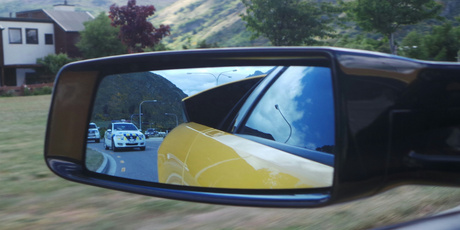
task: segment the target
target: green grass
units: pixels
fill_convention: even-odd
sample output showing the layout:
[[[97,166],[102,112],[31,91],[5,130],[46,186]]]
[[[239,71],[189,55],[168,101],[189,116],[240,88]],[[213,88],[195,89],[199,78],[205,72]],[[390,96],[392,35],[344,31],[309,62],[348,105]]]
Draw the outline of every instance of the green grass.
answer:
[[[87,148],[86,153],[86,160],[85,164],[88,170],[93,171],[97,171],[103,162],[103,157],[102,153],[99,152],[91,149],[92,148]]]
[[[213,229],[366,229],[412,219],[432,214],[456,206],[460,205],[460,189],[454,188],[419,186],[406,186],[391,190],[371,198],[323,208],[305,209],[250,208],[204,204],[171,200],[143,196],[83,185],[67,181],[52,174],[46,166],[43,157],[44,136],[50,96],[31,96],[27,97],[18,97],[0,98],[0,229]]]

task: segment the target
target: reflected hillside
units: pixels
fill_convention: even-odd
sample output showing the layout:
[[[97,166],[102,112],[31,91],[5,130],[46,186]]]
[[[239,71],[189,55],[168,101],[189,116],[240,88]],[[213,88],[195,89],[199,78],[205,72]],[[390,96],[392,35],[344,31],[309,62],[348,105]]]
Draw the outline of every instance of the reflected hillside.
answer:
[[[175,127],[175,121],[164,114],[167,113],[173,113],[178,115],[182,113],[181,104],[181,99],[187,96],[185,93],[168,80],[156,74],[149,72],[144,72],[140,73],[131,73],[128,75],[115,75],[107,76],[101,83],[97,95],[91,120],[98,123],[99,127],[106,127],[100,122],[107,122],[113,120],[119,120],[121,119],[130,120],[138,126],[139,119],[138,116],[140,103],[144,101],[155,100],[158,102],[152,103],[145,103],[142,107],[143,116],[142,121],[146,129],[150,124],[161,129],[169,129]],[[183,121],[180,115],[178,120]]]

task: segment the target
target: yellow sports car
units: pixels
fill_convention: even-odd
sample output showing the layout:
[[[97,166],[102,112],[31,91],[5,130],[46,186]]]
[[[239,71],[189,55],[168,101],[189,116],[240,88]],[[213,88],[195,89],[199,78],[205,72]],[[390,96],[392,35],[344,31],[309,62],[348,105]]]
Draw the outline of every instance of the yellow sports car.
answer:
[[[275,67],[269,74],[250,78],[219,86],[184,99],[183,104],[184,112],[187,122],[177,127],[169,133],[158,150],[158,182],[163,183],[203,187],[242,189],[281,189],[304,188],[322,188],[332,186],[333,178],[335,131],[334,105],[331,73],[330,68],[321,66],[295,66],[285,67]]]

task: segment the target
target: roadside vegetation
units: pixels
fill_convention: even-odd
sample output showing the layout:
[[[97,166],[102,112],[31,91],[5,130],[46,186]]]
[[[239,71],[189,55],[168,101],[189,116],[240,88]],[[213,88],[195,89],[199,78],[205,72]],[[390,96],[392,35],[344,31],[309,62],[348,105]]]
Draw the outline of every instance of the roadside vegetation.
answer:
[[[0,97],[11,97],[20,95],[21,96],[31,96],[44,95],[48,95],[52,94],[52,90],[53,90],[52,86],[48,86],[46,85],[42,87],[38,87],[30,88],[29,86],[25,85],[24,86],[18,87],[0,87]]]
[[[104,160],[103,154],[90,148],[87,148],[86,151],[86,159],[85,164],[88,170],[93,171],[97,171],[100,167],[102,164]]]
[[[41,96],[0,98],[0,118],[0,177],[0,206],[2,210],[0,220],[3,229],[199,229],[352,229],[366,229],[412,219],[433,214],[460,205],[460,189],[455,188],[424,186],[405,186],[394,189],[368,199],[322,208],[302,209],[250,208],[195,203],[149,197],[104,189],[80,184],[64,180],[55,175],[47,168],[43,158],[43,151],[47,116],[51,97],[47,95]]]

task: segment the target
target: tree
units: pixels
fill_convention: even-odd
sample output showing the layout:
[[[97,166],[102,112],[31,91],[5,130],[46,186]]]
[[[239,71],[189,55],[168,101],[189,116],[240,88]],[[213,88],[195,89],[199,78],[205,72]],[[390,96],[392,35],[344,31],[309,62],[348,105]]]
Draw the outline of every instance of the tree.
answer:
[[[371,51],[384,52],[389,52],[388,48],[389,47],[384,44],[387,44],[385,39],[378,39],[369,38],[364,35],[361,34],[351,39],[349,35],[345,35],[341,37],[333,44],[332,45],[336,47],[350,48],[355,49],[367,50]]]
[[[337,12],[337,8],[328,3],[323,3],[301,0],[242,0],[246,8],[246,14],[240,15],[243,21],[247,22],[246,27],[254,33],[252,39],[262,36],[268,38],[273,45],[278,46],[311,45],[318,44],[318,39],[333,37],[333,29],[330,25],[334,20],[333,14]]]
[[[193,47],[191,44],[191,39],[189,36],[187,39],[187,43],[182,45],[182,49],[186,50],[187,49],[193,49],[191,48],[200,49],[213,48],[217,48],[220,46],[216,43],[207,43],[206,39],[202,40],[199,40],[195,46]]]
[[[142,51],[146,52],[163,51],[171,50],[171,49],[167,47],[164,43],[160,42],[154,45],[156,46],[153,47],[147,47]]]
[[[85,58],[93,58],[105,56],[115,55],[127,53],[127,47],[122,43],[118,37],[119,29],[111,26],[111,21],[107,15],[102,12],[93,20],[84,23],[86,29],[80,32],[81,39],[76,45],[83,54]]]
[[[399,48],[400,52],[399,51],[399,55],[412,58],[420,59],[424,60],[427,59],[426,50],[424,49],[423,40],[423,36],[418,32],[414,30],[407,34],[403,39]]]
[[[196,48],[217,48],[219,47],[217,43],[207,43],[207,41],[205,40],[200,40],[197,44]]]
[[[429,34],[421,35],[415,31],[413,31],[404,38],[402,42],[402,55],[413,58],[438,61],[458,61],[458,52],[460,49],[460,42],[458,39],[460,36],[460,27],[454,27],[451,21],[442,25],[436,26],[433,29]]]
[[[389,39],[390,50],[392,54],[396,54],[396,48],[394,40],[394,34],[401,26],[406,25],[415,24],[423,20],[438,17],[439,13],[441,12],[442,6],[433,0],[357,0],[341,4],[347,7],[348,16],[359,26],[364,30],[368,32],[377,32]]]
[[[142,52],[145,47],[154,47],[154,45],[159,43],[163,37],[170,35],[170,29],[169,25],[162,25],[158,28],[155,28],[147,19],[148,17],[153,16],[156,10],[153,5],[143,6],[136,6],[136,0],[128,0],[127,5],[119,7],[115,4],[111,5],[110,9],[109,16],[112,21],[111,25],[115,27],[120,27],[119,37],[123,43],[127,46],[130,53],[135,52]]]
[[[460,40],[459,42],[460,34],[460,27],[454,27],[451,22],[449,22],[442,25],[434,27],[431,33],[424,37],[423,41],[423,45],[426,50],[427,56],[430,60],[441,61],[458,61],[458,52],[460,49]]]

